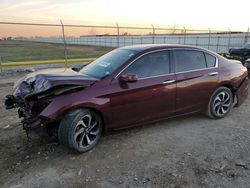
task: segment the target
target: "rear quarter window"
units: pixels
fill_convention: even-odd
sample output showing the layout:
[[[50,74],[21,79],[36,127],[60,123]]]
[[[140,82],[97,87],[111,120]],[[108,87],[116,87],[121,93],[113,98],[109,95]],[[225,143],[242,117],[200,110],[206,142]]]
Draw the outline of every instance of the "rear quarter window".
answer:
[[[216,63],[216,58],[213,56],[207,53],[204,53],[205,55],[206,60],[208,69],[210,67],[215,67]]]

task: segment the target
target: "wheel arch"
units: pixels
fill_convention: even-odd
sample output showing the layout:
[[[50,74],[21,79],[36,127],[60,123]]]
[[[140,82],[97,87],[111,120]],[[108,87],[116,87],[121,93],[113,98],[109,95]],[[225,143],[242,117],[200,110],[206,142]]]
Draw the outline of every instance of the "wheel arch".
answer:
[[[88,109],[94,112],[99,115],[103,124],[103,128],[102,126],[103,132],[106,128],[106,123],[103,113],[104,112],[100,112],[102,111],[96,108],[90,107],[85,107],[85,109]]]
[[[66,110],[60,115],[59,119],[61,120],[65,115],[75,111],[78,110],[83,109],[87,109],[92,111],[98,114],[100,117],[102,121],[103,125],[103,130],[107,129],[106,128],[106,121],[102,111],[99,109],[95,107],[91,106],[76,106],[78,107],[73,107]]]
[[[223,84],[219,87],[225,87],[229,88],[232,93],[233,97],[233,103],[235,99],[235,94],[236,90],[231,84],[227,83]]]
[[[234,103],[235,99],[235,90],[232,85],[228,84],[220,84],[213,92],[213,93],[210,98],[207,109],[206,114],[209,117],[213,119],[218,119],[224,117],[228,112],[229,114],[230,110]],[[227,107],[230,107],[229,110],[224,113],[223,111],[224,114],[219,114],[223,116],[219,116],[215,114],[214,113],[214,108],[212,111],[212,106],[210,105],[214,102],[213,101],[219,92],[222,90],[222,91],[225,90],[225,89],[231,91],[232,97],[232,103],[228,103],[231,105]]]

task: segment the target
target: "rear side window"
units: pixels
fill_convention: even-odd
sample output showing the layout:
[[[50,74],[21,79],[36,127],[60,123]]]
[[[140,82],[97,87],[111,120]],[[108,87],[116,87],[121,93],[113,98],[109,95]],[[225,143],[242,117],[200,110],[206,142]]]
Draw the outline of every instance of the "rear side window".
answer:
[[[216,63],[216,58],[213,56],[209,54],[205,53],[204,52],[207,64],[208,69],[210,67],[215,67]]]
[[[206,61],[203,52],[192,50],[173,50],[176,64],[176,72],[190,71],[193,70],[201,69],[206,68]]]
[[[165,51],[155,52],[145,55],[140,58],[131,64],[123,73],[123,74],[128,73],[137,74],[139,78],[143,78],[147,77],[156,76],[162,75],[170,73],[170,62],[169,53],[166,49]]]

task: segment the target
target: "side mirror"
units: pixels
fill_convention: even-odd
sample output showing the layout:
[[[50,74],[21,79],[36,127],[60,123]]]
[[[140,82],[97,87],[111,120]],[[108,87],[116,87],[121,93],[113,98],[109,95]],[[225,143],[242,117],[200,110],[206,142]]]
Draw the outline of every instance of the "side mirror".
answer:
[[[119,81],[123,83],[130,82],[134,82],[138,81],[138,75],[134,74],[124,74],[119,77]]]

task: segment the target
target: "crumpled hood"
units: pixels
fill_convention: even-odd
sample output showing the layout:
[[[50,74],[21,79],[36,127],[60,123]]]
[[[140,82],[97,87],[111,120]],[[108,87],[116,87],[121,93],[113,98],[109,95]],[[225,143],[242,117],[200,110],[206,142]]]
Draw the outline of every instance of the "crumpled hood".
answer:
[[[77,86],[88,87],[98,80],[98,79],[91,77],[88,76],[78,72],[76,72],[69,68],[56,68],[54,69],[50,69],[40,70],[29,74],[24,77],[16,82],[14,86],[14,95],[17,96],[24,96],[44,92],[58,86]]]

